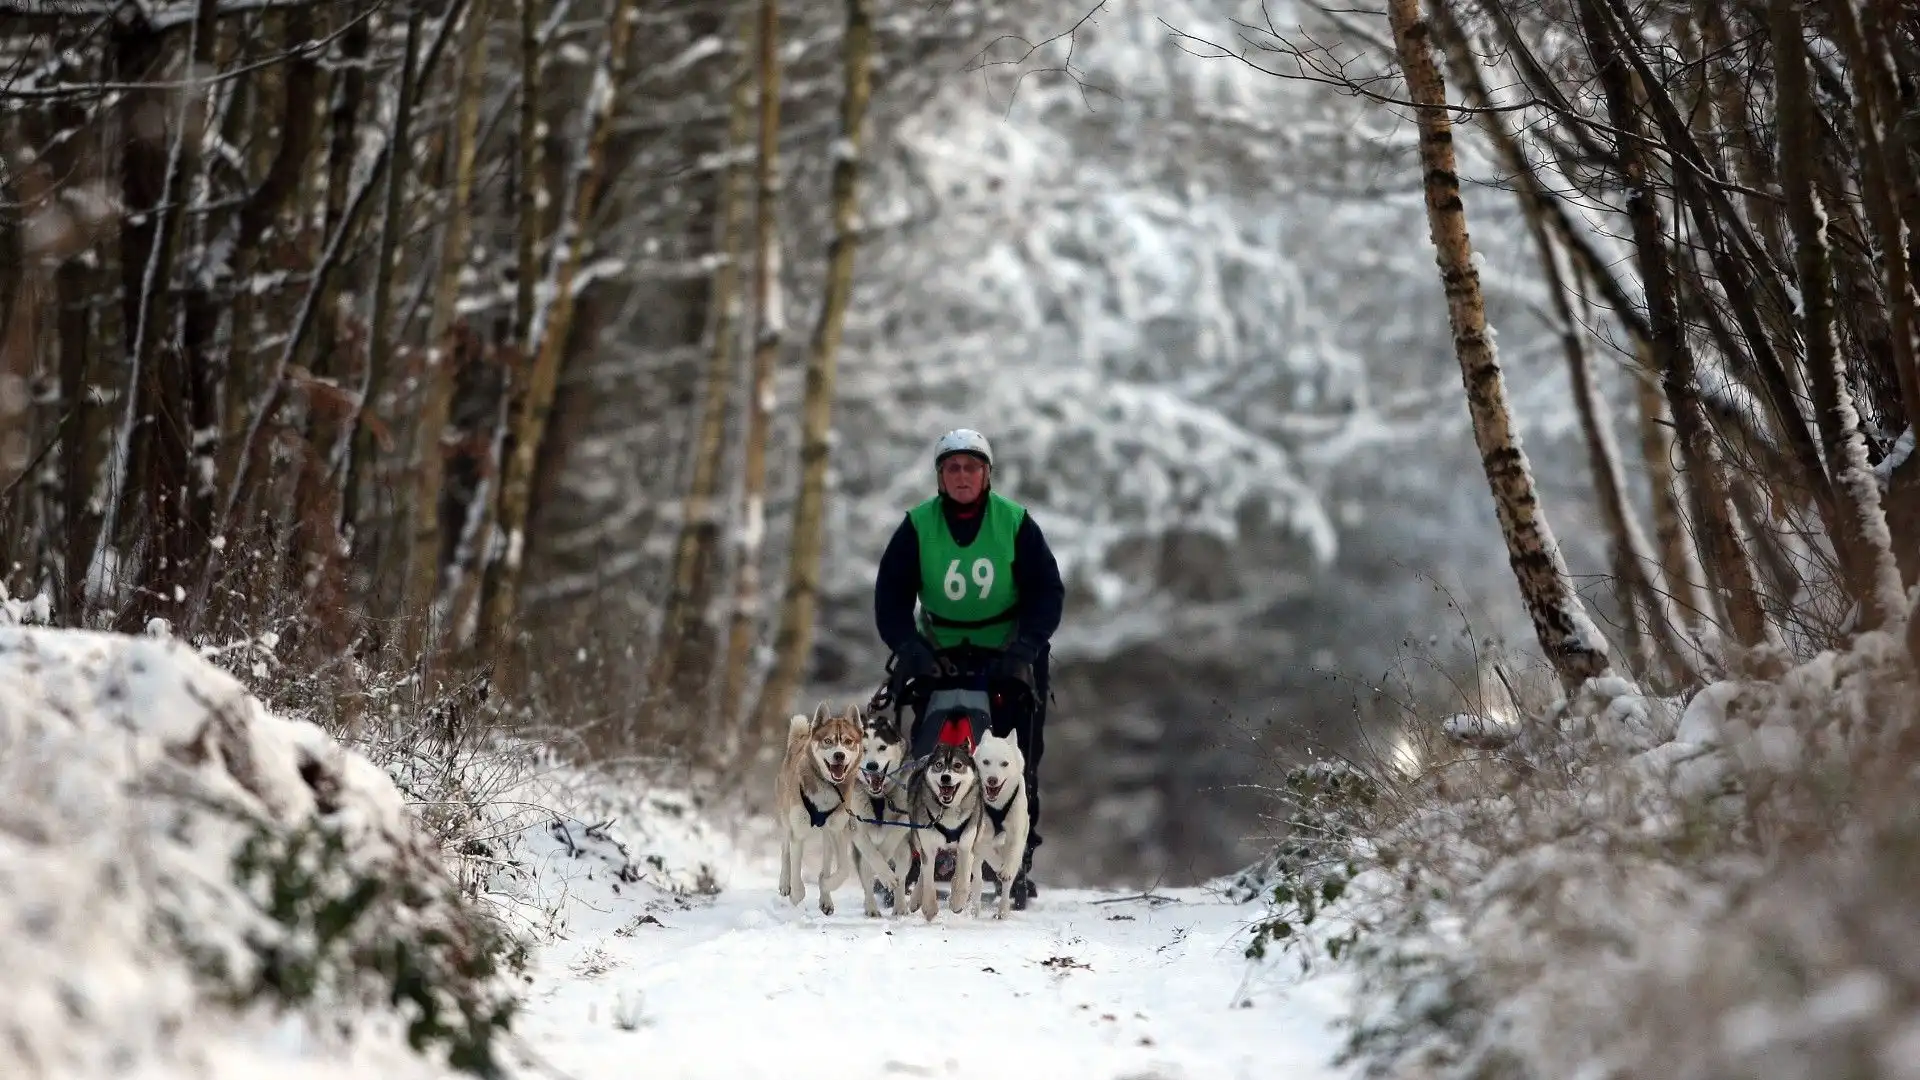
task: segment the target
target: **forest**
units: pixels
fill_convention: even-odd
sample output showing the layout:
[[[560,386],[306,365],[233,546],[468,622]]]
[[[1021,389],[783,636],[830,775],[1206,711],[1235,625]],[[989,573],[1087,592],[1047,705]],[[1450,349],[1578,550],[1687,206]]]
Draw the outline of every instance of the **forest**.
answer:
[[[1246,860],[1260,796],[1226,791],[1308,748],[1387,738],[1458,690],[1518,712],[1534,688],[1618,674],[1663,693],[1774,673],[1878,629],[1904,631],[1920,559],[1920,293],[1920,13],[1897,0],[1388,0],[1383,10],[1328,4],[1052,3],[559,0],[0,0],[0,571],[25,622],[178,636],[219,657],[267,701],[348,735],[395,725],[448,741],[533,724],[596,754],[658,757],[710,775],[744,771],[793,711],[823,694],[866,695],[883,677],[870,617],[871,570],[899,513],[930,491],[926,448],[948,426],[979,426],[1005,448],[996,479],[1036,508],[1069,575],[1069,618],[1057,643],[1061,811],[1089,822],[1069,873],[1091,879],[1149,867],[1202,876]]]

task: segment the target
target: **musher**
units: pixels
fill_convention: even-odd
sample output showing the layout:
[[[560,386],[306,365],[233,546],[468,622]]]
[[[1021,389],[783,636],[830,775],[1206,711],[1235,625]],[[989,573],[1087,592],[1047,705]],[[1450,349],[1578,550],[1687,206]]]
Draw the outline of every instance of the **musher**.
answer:
[[[995,734],[1016,731],[1025,762],[1031,829],[1022,866],[1012,885],[1014,906],[1022,910],[1037,893],[1030,876],[1034,849],[1041,843],[1039,773],[1048,690],[1049,643],[1061,620],[1065,593],[1057,562],[1039,526],[1021,505],[991,490],[993,458],[987,437],[969,428],[944,433],[933,447],[937,494],[909,510],[882,556],[875,581],[874,608],[877,631],[894,656],[890,685],[896,702],[913,710],[912,755],[918,757],[930,751],[932,739],[919,723],[931,694],[955,683],[983,684]]]

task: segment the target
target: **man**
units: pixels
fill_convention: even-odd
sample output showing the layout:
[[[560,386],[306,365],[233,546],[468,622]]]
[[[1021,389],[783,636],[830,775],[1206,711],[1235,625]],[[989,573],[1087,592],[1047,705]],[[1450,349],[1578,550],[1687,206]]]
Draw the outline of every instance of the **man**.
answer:
[[[1061,620],[1065,590],[1055,558],[1041,530],[1025,508],[991,490],[993,459],[989,441],[976,430],[960,429],[943,434],[933,448],[937,494],[907,512],[882,557],[876,578],[874,604],[877,631],[894,655],[895,684],[918,720],[941,666],[941,657],[985,653],[989,690],[996,702],[994,729],[1017,731],[1025,759],[1031,829],[1021,870],[1012,884],[1014,905],[1022,910],[1037,891],[1030,878],[1033,852],[1039,845],[1040,794],[1037,782],[1048,690],[1049,643]]]

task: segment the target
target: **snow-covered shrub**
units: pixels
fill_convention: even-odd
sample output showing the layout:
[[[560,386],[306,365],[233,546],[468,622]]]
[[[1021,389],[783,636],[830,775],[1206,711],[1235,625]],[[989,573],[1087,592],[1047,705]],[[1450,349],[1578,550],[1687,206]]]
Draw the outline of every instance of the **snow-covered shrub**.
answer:
[[[1648,697],[1623,679],[1600,679],[1527,721],[1497,750],[1432,762],[1420,775],[1397,781],[1373,832],[1349,848],[1358,869],[1338,907],[1358,931],[1348,953],[1362,984],[1348,1050],[1369,1075],[1518,1080],[1572,1076],[1695,1078],[1916,1075],[1920,988],[1911,960],[1920,950],[1911,899],[1920,881],[1920,789],[1913,750],[1920,745],[1914,672],[1898,637],[1873,632],[1767,680],[1715,683],[1683,701]]]
[[[433,841],[414,826],[401,793],[381,770],[310,723],[278,718],[232,678],[171,638],[0,626],[0,969],[8,973],[10,1007],[0,1018],[0,1072],[10,1076],[102,1074],[111,1063],[207,1054],[244,1018],[264,1012],[299,1021],[309,1039],[339,1047],[383,1036],[448,1067],[484,1076],[500,1074],[494,1040],[512,1014],[514,989],[505,969],[518,953],[501,924],[464,900]]]
[[[1355,765],[1342,761],[1319,761],[1290,769],[1275,796],[1286,817],[1277,845],[1266,858],[1232,878],[1225,892],[1228,898],[1242,903],[1260,897],[1268,902],[1270,913],[1255,922],[1246,953],[1252,959],[1265,958],[1269,943],[1291,943],[1297,932],[1313,926],[1323,910],[1339,901],[1359,871],[1363,852],[1357,848],[1377,817],[1382,795],[1380,782]],[[1354,926],[1344,931],[1311,939],[1336,960],[1358,940]]]

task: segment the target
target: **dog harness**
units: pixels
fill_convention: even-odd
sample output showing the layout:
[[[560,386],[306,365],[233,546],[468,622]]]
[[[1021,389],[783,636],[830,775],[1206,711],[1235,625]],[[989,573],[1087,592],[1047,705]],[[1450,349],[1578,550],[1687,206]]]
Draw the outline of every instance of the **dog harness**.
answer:
[[[941,834],[949,843],[957,844],[966,827],[964,823],[951,829],[942,825],[936,820],[932,820],[928,824]]]
[[[830,816],[838,806],[825,811],[818,809],[808,797],[803,787],[799,793],[802,804],[809,815],[812,827],[817,828],[823,827]]]
[[[1005,832],[1005,820],[1013,804],[1011,797],[1007,804],[996,812],[992,805],[983,801],[983,807],[985,815],[992,824],[996,837]]]

